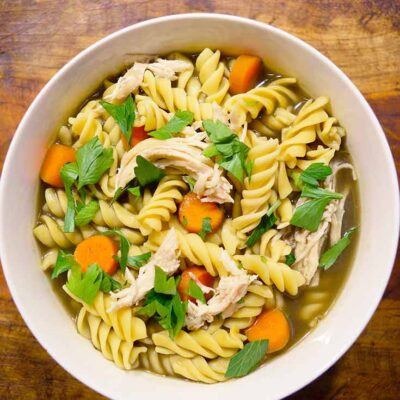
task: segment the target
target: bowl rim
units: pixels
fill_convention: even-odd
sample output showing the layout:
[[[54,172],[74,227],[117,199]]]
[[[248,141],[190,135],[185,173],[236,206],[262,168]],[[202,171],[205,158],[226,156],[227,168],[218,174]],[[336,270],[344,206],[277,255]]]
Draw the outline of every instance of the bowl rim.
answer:
[[[6,212],[5,207],[6,188],[12,175],[11,167],[14,156],[18,149],[18,145],[26,126],[30,119],[36,104],[40,102],[50,87],[71,68],[80,62],[87,55],[105,43],[132,30],[139,29],[146,26],[171,21],[177,21],[185,19],[208,19],[214,22],[223,20],[251,26],[272,32],[289,40],[302,49],[310,52],[328,66],[344,81],[351,91],[358,99],[361,105],[371,118],[374,130],[377,134],[381,143],[387,168],[391,171],[386,181],[390,186],[398,187],[398,179],[394,160],[389,144],[382,128],[374,112],[364,97],[356,86],[345,73],[323,54],[312,46],[294,35],[274,26],[248,18],[220,13],[182,13],[163,16],[149,19],[135,23],[114,32],[97,41],[76,55],[61,68],[54,75],[44,86],[37,95],[23,116],[13,137],[6,156],[0,181],[0,218]],[[367,325],[379,304],[391,274],[395,260],[400,229],[399,204],[399,192],[395,190],[394,206],[395,204],[394,214],[395,226],[393,230],[397,235],[386,248],[391,257],[391,267],[387,267],[380,283],[372,298],[370,297],[363,322],[356,326],[342,343],[341,347],[336,349],[335,356],[321,363],[319,367],[304,377],[301,382],[291,386],[289,386],[279,394],[284,397],[294,393],[309,384],[334,364],[351,346],[357,339]],[[58,364],[76,379],[97,392],[110,398],[114,394],[97,381],[95,382],[88,375],[82,375],[65,365],[64,359],[59,358],[55,347],[50,349],[38,328],[37,330],[34,319],[25,311],[18,294],[18,288],[13,279],[9,267],[12,263],[7,254],[3,239],[7,233],[6,227],[0,221],[0,251],[5,278],[13,300],[24,321],[35,338]]]

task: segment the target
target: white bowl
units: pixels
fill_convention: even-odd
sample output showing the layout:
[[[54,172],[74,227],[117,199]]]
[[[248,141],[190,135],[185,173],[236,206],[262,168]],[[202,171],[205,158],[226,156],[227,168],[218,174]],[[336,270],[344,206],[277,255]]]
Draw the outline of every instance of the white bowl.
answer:
[[[164,400],[185,398],[196,399],[215,398],[244,399],[251,393],[262,392],[265,399],[281,398],[296,391],[316,378],[334,363],[353,343],[369,321],[381,298],[391,272],[396,250],[399,227],[399,208],[398,187],[394,163],[384,134],[372,110],[352,82],[330,61],[313,48],[291,35],[271,26],[243,18],[214,14],[186,14],[159,18],[136,24],[110,35],[82,52],[58,72],[43,89],[29,108],[18,128],[5,161],[1,183],[0,204],[0,249],[5,275],[14,300],[27,325],[41,344],[57,362],[78,379],[95,390],[109,397],[119,399],[160,397]],[[347,141],[358,173],[361,198],[361,225],[358,249],[350,275],[336,303],[326,318],[299,344],[245,378],[211,386],[161,377],[140,371],[124,372],[102,357],[100,352],[94,350],[90,342],[77,334],[73,323],[59,300],[52,290],[48,279],[39,268],[39,250],[32,233],[37,215],[38,173],[47,145],[57,128],[98,85],[106,76],[119,71],[125,62],[127,53],[165,53],[175,50],[200,50],[206,46],[237,54],[243,52],[256,54],[264,58],[268,66],[298,78],[303,88],[312,96],[327,95],[331,98],[333,112],[348,131]]]

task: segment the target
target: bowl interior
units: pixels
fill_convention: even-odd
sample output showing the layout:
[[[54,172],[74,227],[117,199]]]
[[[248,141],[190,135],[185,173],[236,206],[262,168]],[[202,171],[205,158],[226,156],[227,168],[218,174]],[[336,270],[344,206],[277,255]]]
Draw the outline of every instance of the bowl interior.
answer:
[[[233,399],[242,397],[251,391],[268,387],[268,398],[280,398],[294,392],[315,378],[337,360],[361,332],[378,304],[391,271],[398,237],[398,198],[396,177],[392,157],[383,133],[373,113],[364,99],[346,76],[317,51],[290,35],[270,26],[241,18],[207,14],[190,14],[150,20],[119,31],[87,49],[60,71],[40,93],[21,122],[10,149],[3,171],[0,199],[0,249],[6,277],[16,303],[27,324],[45,349],[70,373],[96,390],[112,398],[135,398],[136,394],[155,396],[159,395],[166,399],[228,396]],[[118,72],[128,63],[132,54],[163,54],[174,50],[197,51],[205,47],[217,48],[229,54],[253,53],[262,57],[267,65],[299,80],[305,91],[314,96],[327,95],[331,98],[333,112],[348,132],[347,142],[358,172],[361,203],[361,224],[359,244],[352,271],[335,305],[327,317],[298,345],[245,378],[227,383],[209,386],[159,377],[142,371],[129,372],[121,371],[94,349],[90,342],[76,334],[73,322],[54,293],[47,278],[39,268],[39,250],[31,232],[37,215],[38,172],[48,143],[66,117],[76,112],[79,105],[102,81],[105,77]],[[290,379],[282,379],[290,374]]]

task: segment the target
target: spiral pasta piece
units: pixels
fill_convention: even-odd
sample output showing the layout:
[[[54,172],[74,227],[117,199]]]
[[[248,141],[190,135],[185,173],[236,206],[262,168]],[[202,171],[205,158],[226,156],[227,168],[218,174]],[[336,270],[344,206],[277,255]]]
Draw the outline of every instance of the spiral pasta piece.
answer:
[[[255,120],[250,123],[250,128],[255,130],[259,133],[264,136],[271,137],[275,138],[278,137],[282,130],[287,127],[293,123],[296,117],[291,111],[291,107],[285,108],[277,107],[275,111],[271,114],[264,113],[260,118]]]
[[[223,248],[231,255],[235,255],[239,249],[245,248],[245,243],[247,239],[246,235],[236,230],[233,224],[233,219],[226,219],[223,224],[221,231],[221,237]]]
[[[319,97],[318,99],[307,101],[300,110],[295,120],[292,125],[282,131],[282,141],[280,145],[280,150],[279,160],[285,161],[289,168],[294,168],[297,163],[297,159],[305,156],[307,149],[306,145],[315,141],[317,137],[317,132],[320,124],[326,121],[329,117],[324,108],[329,100],[325,97]]]
[[[231,357],[239,350],[243,348],[243,342],[247,337],[241,334],[237,329],[233,329],[229,332],[223,329],[219,329],[210,334],[207,330],[199,329],[189,333],[181,330],[174,339],[171,339],[167,331],[156,332],[152,335],[152,339],[156,347],[156,351],[163,354],[176,354],[186,358],[192,358],[198,355],[211,359],[218,357]]]
[[[298,288],[304,284],[305,280],[302,274],[286,265],[260,255],[244,255],[234,257],[242,263],[243,267],[247,270],[256,273],[265,284],[268,285],[274,284],[279,291],[288,293],[295,296],[298,292]]]
[[[71,131],[74,137],[78,137],[78,140],[74,143],[73,147],[78,148],[82,146],[88,142],[94,137],[99,136],[102,131],[101,119],[99,119],[94,111],[89,109],[82,111],[75,117],[71,117],[68,121],[71,125]]]
[[[141,210],[137,216],[138,227],[143,235],[149,235],[153,230],[158,232],[162,230],[162,226],[163,222],[168,222],[173,214],[177,211],[177,203],[181,202],[183,196],[181,192],[187,190],[187,184],[176,176],[165,176],[159,183],[151,199]]]
[[[179,248],[182,256],[188,259],[192,263],[196,265],[204,266],[208,273],[214,276],[226,276],[227,272],[224,267],[220,259],[222,248],[214,243],[204,242],[200,237],[200,236],[194,233],[183,233],[178,230],[176,232],[179,244]],[[157,248],[161,243],[166,234],[166,230],[161,232],[154,232],[149,235],[149,244],[146,244],[148,248]]]
[[[82,307],[78,315],[76,323],[78,332],[83,336],[91,340],[95,348],[102,352],[105,358],[114,362],[119,368],[128,370],[139,367],[139,355],[146,352],[147,348],[144,346],[135,346],[133,341],[122,340],[115,332],[113,328],[105,323],[101,318],[90,313],[83,307]]]
[[[45,271],[50,268],[52,269],[55,266],[58,254],[58,249],[54,248],[55,249],[51,249],[44,254],[41,261],[41,265],[40,266],[43,271]]]
[[[275,183],[276,175],[278,167],[277,157],[279,153],[279,143],[277,139],[270,139],[268,140],[259,140],[257,144],[249,150],[248,161],[254,162],[251,179],[247,176],[244,181],[244,188],[241,201],[242,215],[233,220],[233,226],[239,231],[245,233],[250,231],[256,227],[267,210],[267,205],[271,195],[271,191]]]
[[[244,296],[243,300],[239,305],[238,310],[229,318],[223,321],[224,326],[231,329],[245,329],[252,325],[255,319],[263,310],[268,299],[270,305],[274,298],[273,290],[269,286],[253,284],[249,286],[247,294]]]
[[[169,119],[168,113],[157,105],[155,101],[151,98],[146,96],[137,95],[135,98],[136,102],[137,112],[137,117],[135,120],[135,126],[144,126],[145,131],[150,131],[154,130],[159,129],[167,123]]]
[[[224,76],[225,72],[225,66],[220,60],[221,54],[219,50],[214,52],[206,47],[199,55],[196,60],[195,67],[199,75],[199,79],[202,85],[201,90],[206,96],[206,102],[210,103],[215,102],[219,104],[222,102],[229,89],[229,80]]]
[[[242,126],[248,121],[248,116],[252,119],[256,119],[262,110],[265,109],[266,114],[272,114],[277,107],[286,108],[297,103],[298,97],[294,91],[288,88],[296,83],[296,79],[292,78],[282,78],[271,82],[271,83],[264,87],[258,87],[248,91],[248,92],[233,96],[226,101],[224,108],[230,117],[233,127],[237,128]]]
[[[281,239],[281,235],[278,231],[274,229],[270,229],[262,235],[262,236],[256,250],[257,254],[264,256],[271,259],[276,262],[284,262],[286,255],[290,254],[291,248],[285,241]]]
[[[37,240],[45,246],[51,248],[59,247],[63,249],[71,248],[76,245],[83,240],[83,236],[81,231],[76,231],[72,233],[65,233],[63,230],[63,221],[56,218],[52,218],[46,215],[41,215],[39,219],[40,223],[32,230]]]
[[[330,148],[325,148],[322,146],[318,146],[318,148],[314,150],[307,151],[305,160],[303,159],[297,161],[297,165],[300,169],[304,170],[314,163],[323,163],[328,166],[330,162],[334,156],[335,150]]]
[[[106,294],[102,292],[98,292],[92,305],[86,303],[72,294],[64,284],[63,289],[68,295],[79,303],[91,314],[101,318],[104,323],[113,328],[117,336],[121,339],[130,342],[146,338],[147,336],[147,332],[145,323],[142,319],[135,317],[131,308],[124,308],[111,312],[108,311],[111,305],[114,301],[109,294]]]

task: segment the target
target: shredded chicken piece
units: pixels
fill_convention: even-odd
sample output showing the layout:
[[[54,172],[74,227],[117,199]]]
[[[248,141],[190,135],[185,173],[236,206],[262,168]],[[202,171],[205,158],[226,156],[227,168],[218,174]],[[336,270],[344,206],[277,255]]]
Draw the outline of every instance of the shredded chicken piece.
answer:
[[[119,78],[115,86],[115,89],[105,97],[105,100],[112,102],[116,100],[120,100],[124,99],[131,93],[138,88],[143,81],[143,76],[148,64],[136,62],[124,75]]]
[[[222,170],[208,158],[202,155],[202,152],[208,145],[194,137],[182,138],[176,137],[167,140],[147,139],[139,143],[128,152],[123,155],[121,162],[121,166],[117,174],[116,181],[116,189],[120,187],[124,187],[135,177],[136,157],[140,155],[160,168],[166,169],[169,173],[192,176],[196,181],[194,192],[205,202],[215,202],[219,203],[234,202],[229,192],[232,190],[232,186],[229,182],[222,174]]]
[[[148,65],[148,69],[152,71],[156,77],[166,78],[172,81],[177,79],[176,74],[178,72],[183,72],[189,70],[193,67],[191,63],[183,60],[168,60],[159,58],[156,62]]]
[[[155,269],[156,265],[169,275],[173,274],[180,267],[179,255],[180,257],[179,245],[176,233],[175,228],[171,228],[159,248],[146,265],[141,267],[137,279],[134,277],[128,268],[126,268],[125,277],[130,286],[116,293],[111,293],[111,296],[118,300],[113,303],[108,311],[112,312],[124,307],[129,307],[141,301],[150,290],[154,287]]]
[[[198,302],[196,303],[188,302],[188,309],[185,322],[187,327],[192,330],[199,329],[206,322],[211,323],[216,315],[221,314],[226,318],[232,315],[238,307],[237,303],[247,292],[248,286],[257,279],[257,275],[249,275],[243,270],[238,268],[236,264],[225,250],[222,250],[220,258],[225,268],[231,275],[221,278],[215,292],[214,296],[205,304]]]
[[[142,84],[145,70],[148,69],[152,71],[156,77],[166,78],[170,80],[177,80],[176,73],[182,72],[192,68],[192,64],[182,60],[167,60],[159,58],[155,63],[145,63],[135,62],[133,66],[122,76],[118,80],[114,90],[104,98],[106,100],[112,102],[116,100],[121,100],[125,98]]]
[[[312,232],[302,229],[296,229],[294,236],[295,241],[294,245],[296,261],[293,266],[294,269],[302,273],[306,280],[307,285],[315,286],[319,284],[319,272],[318,268],[321,251],[329,235],[329,242],[331,246],[340,239],[345,202],[349,192],[348,186],[343,192],[343,198],[339,200],[332,200],[325,210],[320,224],[316,232]],[[325,187],[331,191],[335,191],[337,180],[337,175],[340,170],[347,169],[351,169],[353,179],[356,179],[355,171],[350,163],[332,163],[332,175],[325,181]],[[304,198],[300,198],[296,205],[297,207],[305,202]]]

